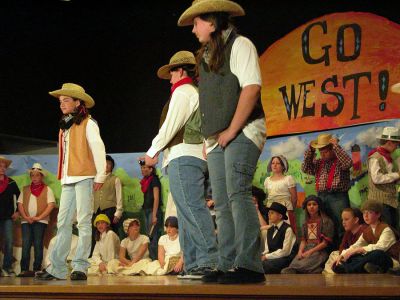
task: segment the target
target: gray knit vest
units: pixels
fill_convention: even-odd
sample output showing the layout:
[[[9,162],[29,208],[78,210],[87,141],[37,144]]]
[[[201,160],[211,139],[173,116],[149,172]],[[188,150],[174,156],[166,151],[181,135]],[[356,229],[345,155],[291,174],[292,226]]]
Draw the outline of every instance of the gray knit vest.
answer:
[[[224,52],[224,62],[218,73],[212,72],[203,57],[200,63],[199,68],[199,73],[200,77],[199,84],[199,99],[201,116],[202,118],[201,123],[201,131],[204,137],[207,138],[225,129],[230,125],[237,107],[241,90],[238,79],[230,70],[230,61],[232,45],[238,36],[232,32],[227,41]],[[257,104],[248,120],[251,121],[260,118],[264,115],[261,104],[261,99],[259,99]]]

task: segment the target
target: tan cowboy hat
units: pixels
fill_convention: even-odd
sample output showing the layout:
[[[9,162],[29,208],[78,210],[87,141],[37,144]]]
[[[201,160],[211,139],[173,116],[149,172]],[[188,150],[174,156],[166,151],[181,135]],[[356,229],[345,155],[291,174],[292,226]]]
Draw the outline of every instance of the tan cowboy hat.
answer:
[[[157,72],[157,76],[162,79],[170,79],[171,77],[169,71],[175,67],[186,65],[191,65],[195,66],[196,62],[195,58],[192,52],[188,51],[179,51],[172,56],[169,62],[170,63],[159,68]]]
[[[9,167],[12,162],[12,160],[9,160],[4,157],[5,156],[0,156],[0,162],[6,163],[5,164],[7,169]]]
[[[397,83],[391,86],[391,91],[394,93],[400,94],[400,83]]]
[[[86,93],[84,89],[79,85],[72,83],[63,83],[62,88],[54,91],[49,92],[49,94],[57,98],[61,96],[68,96],[77,99],[81,100],[86,104],[84,105],[88,108],[94,107],[95,103],[92,97]]]
[[[140,222],[139,219],[135,218],[129,218],[125,220],[124,219],[123,226],[124,232],[127,233],[129,228],[130,227],[134,224],[136,223],[139,227],[140,226]]]
[[[400,142],[400,129],[399,129],[395,127],[385,127],[381,135],[376,138],[379,140],[386,140],[391,141]]]
[[[32,168],[27,170],[30,176],[31,174],[31,173],[35,172],[39,172],[40,173],[44,176],[46,176],[46,174],[42,167],[40,163],[34,163],[32,166]]]
[[[332,140],[332,136],[331,134],[323,133],[319,135],[318,135],[317,139],[312,141],[311,142],[311,147],[316,148],[314,149],[319,149],[328,146],[330,143],[331,138]]]
[[[245,15],[244,9],[238,4],[232,1],[226,0],[194,0],[191,6],[183,12],[178,21],[178,26],[188,26],[193,24],[193,19],[198,16],[202,14],[216,12],[225,12],[232,16],[241,16]]]

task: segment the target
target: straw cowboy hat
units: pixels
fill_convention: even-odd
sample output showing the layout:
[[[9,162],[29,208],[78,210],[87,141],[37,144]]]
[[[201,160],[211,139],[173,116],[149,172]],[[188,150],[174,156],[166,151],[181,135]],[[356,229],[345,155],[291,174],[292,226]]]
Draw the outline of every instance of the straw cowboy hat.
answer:
[[[103,214],[98,214],[100,215],[97,215],[93,223],[94,226],[96,227],[97,222],[102,221],[106,222],[109,226],[111,224],[110,220],[107,215]]]
[[[400,94],[400,83],[397,83],[391,86],[391,91],[394,93]]]
[[[187,65],[191,65],[195,66],[196,62],[195,58],[192,52],[188,51],[180,51],[176,53],[171,57],[169,64],[163,66],[159,68],[157,72],[157,76],[162,79],[169,79],[171,78],[170,71],[172,69],[179,66]]]
[[[61,96],[68,96],[77,99],[81,100],[86,104],[84,105],[88,108],[94,107],[95,103],[92,97],[86,93],[84,89],[80,85],[72,83],[63,83],[62,88],[54,91],[49,92],[49,94],[57,98]]]
[[[42,174],[43,176],[47,176],[46,175],[40,163],[34,163],[32,166],[32,168],[27,170],[30,176],[33,172],[38,172]]]
[[[381,135],[376,138],[379,140],[386,140],[391,141],[400,142],[400,131],[398,128],[394,127],[385,127]]]
[[[140,226],[140,222],[139,219],[135,218],[129,218],[125,220],[124,220],[123,224],[123,228],[125,233],[128,233],[129,226],[130,227],[135,223],[139,226]]]
[[[216,12],[224,12],[228,13],[231,17],[238,16],[244,16],[245,12],[243,8],[238,4],[232,1],[226,0],[194,0],[191,6],[183,12],[178,21],[178,26],[188,26],[193,24],[193,19],[198,16],[202,14]]]
[[[7,169],[9,167],[12,162],[12,160],[9,160],[4,157],[5,156],[0,156],[0,162],[6,163],[5,164]]]
[[[310,146],[316,149],[319,149],[328,146],[330,143],[331,138],[332,140],[332,136],[331,134],[323,133],[319,135],[318,135],[317,139],[312,141],[311,142]]]

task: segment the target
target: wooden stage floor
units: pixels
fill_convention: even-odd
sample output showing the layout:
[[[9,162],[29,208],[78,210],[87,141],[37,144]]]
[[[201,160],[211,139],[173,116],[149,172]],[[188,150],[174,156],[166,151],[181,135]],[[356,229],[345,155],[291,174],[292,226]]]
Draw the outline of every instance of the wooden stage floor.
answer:
[[[205,284],[200,281],[186,280],[177,280],[175,276],[124,276],[119,277],[110,275],[100,276],[90,276],[87,281],[79,281],[71,282],[70,280],[45,282],[41,281],[36,281],[32,278],[22,278],[0,277],[0,299],[111,299],[115,300],[124,299],[335,299],[339,297],[346,299],[400,299],[400,276],[359,274],[351,275],[291,275],[268,275],[266,282],[262,284],[236,285]]]

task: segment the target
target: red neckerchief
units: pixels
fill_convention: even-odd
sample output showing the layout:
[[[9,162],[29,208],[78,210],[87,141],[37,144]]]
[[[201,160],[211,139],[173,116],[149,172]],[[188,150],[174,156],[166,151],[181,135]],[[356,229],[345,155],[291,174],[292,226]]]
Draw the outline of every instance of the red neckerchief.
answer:
[[[153,175],[149,175],[151,176],[143,177],[144,178],[140,181],[141,187],[141,189],[143,193],[146,193],[150,184],[151,183],[153,179]]]
[[[36,197],[40,197],[39,196],[44,188],[45,186],[46,185],[42,182],[38,184],[31,183],[30,188],[31,193]]]
[[[338,159],[336,157],[329,171],[328,178],[327,182],[326,189],[329,190],[331,189],[334,177],[334,175]],[[320,174],[325,164],[325,160],[321,160],[321,163],[319,167],[318,171],[316,175],[316,190],[319,191],[319,186]]]
[[[172,85],[171,90],[171,95],[172,95],[176,88],[177,88],[182,85],[187,84],[192,84],[193,82],[192,78],[188,77],[185,77],[174,84]]]
[[[389,151],[382,147],[378,147],[372,150],[368,153],[368,157],[369,157],[375,153],[376,152],[377,152],[381,155],[386,159],[388,163],[392,163],[393,161],[391,155],[391,153]]]
[[[0,193],[3,193],[6,189],[9,183],[9,178],[5,175],[4,174],[4,179],[0,181]]]

